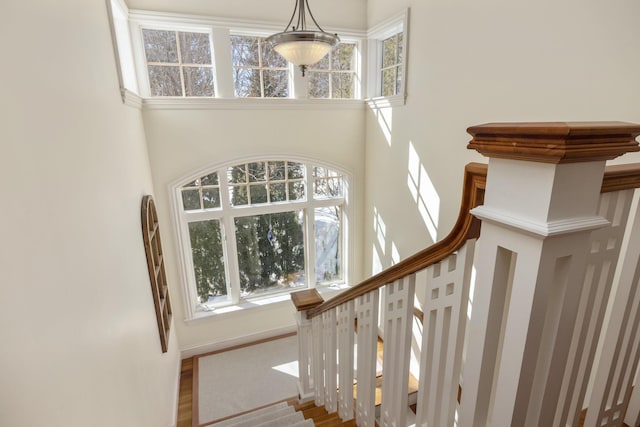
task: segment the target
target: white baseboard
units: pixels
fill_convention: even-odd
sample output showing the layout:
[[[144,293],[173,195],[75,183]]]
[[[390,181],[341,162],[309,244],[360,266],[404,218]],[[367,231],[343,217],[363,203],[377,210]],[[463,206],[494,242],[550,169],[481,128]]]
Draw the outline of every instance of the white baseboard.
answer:
[[[297,332],[297,325],[292,325],[286,327],[275,329],[254,334],[237,337],[231,339],[209,344],[195,346],[181,350],[181,358],[184,359],[198,355],[222,350],[240,345],[250,344],[250,343],[265,339],[273,338],[278,336]]]

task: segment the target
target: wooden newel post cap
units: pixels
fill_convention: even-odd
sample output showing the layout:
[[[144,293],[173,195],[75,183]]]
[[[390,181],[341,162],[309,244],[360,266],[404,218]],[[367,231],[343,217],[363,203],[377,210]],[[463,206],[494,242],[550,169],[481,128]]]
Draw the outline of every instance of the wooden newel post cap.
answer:
[[[629,152],[640,151],[640,147],[636,139],[640,133],[640,125],[626,122],[534,122],[530,123],[490,123],[470,127],[466,130],[473,138],[466,148],[476,150],[485,156],[490,157],[558,164],[610,160]]]
[[[323,299],[315,288],[299,291],[291,294],[291,298],[297,310],[298,311],[302,311],[309,310],[323,303],[324,301]]]

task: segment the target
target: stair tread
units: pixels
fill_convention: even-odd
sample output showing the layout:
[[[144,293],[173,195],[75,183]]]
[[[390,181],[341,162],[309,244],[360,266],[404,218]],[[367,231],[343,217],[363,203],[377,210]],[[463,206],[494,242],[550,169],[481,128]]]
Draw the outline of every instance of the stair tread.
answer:
[[[244,427],[242,426],[252,427],[256,425],[256,419],[264,419],[269,420],[285,414],[294,412],[294,408],[290,406],[285,402],[279,402],[279,403],[262,408],[214,423],[213,426],[218,427]]]

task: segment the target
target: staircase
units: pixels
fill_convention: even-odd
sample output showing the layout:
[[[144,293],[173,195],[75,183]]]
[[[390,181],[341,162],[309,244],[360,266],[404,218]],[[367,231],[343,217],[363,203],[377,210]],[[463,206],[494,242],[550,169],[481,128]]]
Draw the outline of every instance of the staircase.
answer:
[[[473,139],[468,146],[491,158],[489,165],[471,164],[466,167],[460,215],[451,233],[442,240],[325,302],[315,288],[292,294],[298,328],[299,354],[298,399],[309,402],[309,411],[335,413],[360,427],[426,425],[437,427],[583,425],[588,427],[640,425],[640,387],[633,387],[640,364],[640,234],[640,164],[605,167],[605,161],[632,151],[640,151],[636,138],[640,135],[640,125],[616,122],[489,124],[470,128]],[[410,372],[419,375],[414,420],[407,414]],[[377,344],[380,335],[385,344],[381,382],[377,372]],[[416,328],[414,320],[415,305],[425,312]],[[355,402],[351,389],[356,381]]]
[[[314,426],[313,419],[305,419],[304,415],[286,402],[281,402],[276,404],[247,413],[215,423],[211,426],[218,427],[303,427]]]

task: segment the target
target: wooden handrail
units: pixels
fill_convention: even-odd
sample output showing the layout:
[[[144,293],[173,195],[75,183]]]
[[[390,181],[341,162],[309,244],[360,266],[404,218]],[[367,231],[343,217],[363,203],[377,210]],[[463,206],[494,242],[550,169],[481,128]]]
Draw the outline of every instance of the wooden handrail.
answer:
[[[479,163],[470,163],[465,168],[462,199],[459,216],[451,232],[444,239],[396,264],[316,307],[308,311],[307,316],[311,318],[340,305],[396,280],[419,271],[426,267],[442,260],[461,247],[467,240],[479,236],[480,222],[468,212],[483,202],[487,170],[487,165]]]
[[[483,203],[487,172],[487,165],[480,163],[469,163],[465,168],[461,206],[457,220],[452,230],[444,239],[375,275],[329,300],[310,309],[306,314],[309,319],[319,315],[323,312],[331,309],[383,286],[396,280],[419,271],[444,259],[460,248],[469,239],[478,237],[480,230],[480,221],[471,215],[469,211]],[[640,163],[633,163],[606,167],[601,190],[602,193],[629,189],[640,188]]]

